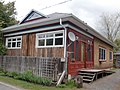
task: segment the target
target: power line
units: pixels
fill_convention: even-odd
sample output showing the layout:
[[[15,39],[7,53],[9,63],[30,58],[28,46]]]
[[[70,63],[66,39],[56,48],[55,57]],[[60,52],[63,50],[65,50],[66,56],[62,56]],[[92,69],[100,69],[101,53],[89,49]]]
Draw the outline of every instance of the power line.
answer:
[[[67,0],[62,2],[49,6],[48,6],[44,8],[40,9],[41,10],[42,10],[53,7],[54,6],[55,6],[66,3],[70,1],[73,1],[71,0]],[[21,18],[25,16],[20,16],[17,18]]]
[[[62,2],[49,6],[46,7],[39,10],[42,10],[53,7],[54,6],[55,6],[66,3],[66,2],[73,1],[71,0],[67,0]]]

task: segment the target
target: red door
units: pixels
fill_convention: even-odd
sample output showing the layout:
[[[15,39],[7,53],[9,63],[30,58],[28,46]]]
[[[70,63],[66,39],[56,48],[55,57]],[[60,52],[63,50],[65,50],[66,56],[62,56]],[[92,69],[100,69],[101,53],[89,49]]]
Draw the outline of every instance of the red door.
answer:
[[[69,52],[70,52],[68,56],[68,73],[72,75],[76,75],[78,70],[85,68],[93,68],[93,62],[94,64],[93,59],[93,47],[92,43],[88,43],[84,41],[79,40],[74,42],[73,42],[70,47]]]

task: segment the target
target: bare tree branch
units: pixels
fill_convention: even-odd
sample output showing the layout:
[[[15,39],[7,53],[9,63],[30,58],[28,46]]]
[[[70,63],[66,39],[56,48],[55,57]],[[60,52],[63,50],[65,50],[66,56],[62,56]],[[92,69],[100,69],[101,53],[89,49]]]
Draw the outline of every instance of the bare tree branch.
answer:
[[[120,32],[120,13],[111,14],[107,13],[103,13],[101,17],[99,30],[103,30],[103,31],[106,36],[106,38],[107,38],[113,42],[114,42],[117,37],[119,32]]]

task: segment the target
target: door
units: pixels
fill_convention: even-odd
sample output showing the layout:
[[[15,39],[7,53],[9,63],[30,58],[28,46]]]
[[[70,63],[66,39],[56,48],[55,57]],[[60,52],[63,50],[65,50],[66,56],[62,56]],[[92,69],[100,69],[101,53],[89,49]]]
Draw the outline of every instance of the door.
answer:
[[[81,61],[84,67],[85,69],[86,67],[86,44],[83,42],[81,42]]]
[[[78,70],[83,69],[81,68],[86,68],[86,43],[84,42],[80,42],[82,41],[78,40],[74,42],[70,45],[69,49],[68,60],[68,73],[72,75],[76,75]]]
[[[85,68],[92,68],[93,66],[94,61],[93,60],[93,39],[90,38],[83,35],[76,34],[76,36],[80,37],[78,38],[79,39],[75,41],[71,43],[71,42],[68,38],[68,44],[70,44],[67,50],[67,55],[68,57],[67,56],[68,62],[68,74],[73,75],[71,76],[77,75],[78,70]]]

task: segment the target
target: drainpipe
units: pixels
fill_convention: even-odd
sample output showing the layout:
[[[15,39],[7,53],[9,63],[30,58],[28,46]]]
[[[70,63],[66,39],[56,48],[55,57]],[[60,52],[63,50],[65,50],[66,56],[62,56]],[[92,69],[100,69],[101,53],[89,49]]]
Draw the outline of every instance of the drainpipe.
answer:
[[[58,81],[56,86],[58,86],[60,83],[61,85],[61,83],[64,78],[64,77],[67,73],[67,66],[68,66],[67,62],[68,64],[67,59],[67,49],[66,45],[67,47],[66,42],[67,29],[62,23],[62,19],[60,17],[60,24],[64,29],[64,58],[65,60],[64,69],[61,76],[60,77]]]
[[[67,29],[62,23],[62,19],[60,17],[60,24],[64,29],[64,53],[65,65],[64,69],[66,72],[67,75],[67,62],[68,64],[67,59],[67,48],[66,45],[67,47],[66,43],[67,44],[66,40],[67,42],[66,37],[67,33]]]

